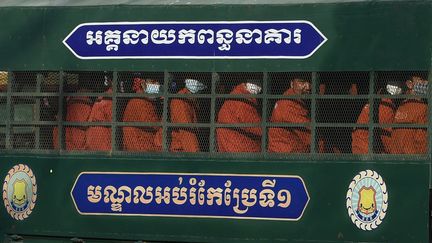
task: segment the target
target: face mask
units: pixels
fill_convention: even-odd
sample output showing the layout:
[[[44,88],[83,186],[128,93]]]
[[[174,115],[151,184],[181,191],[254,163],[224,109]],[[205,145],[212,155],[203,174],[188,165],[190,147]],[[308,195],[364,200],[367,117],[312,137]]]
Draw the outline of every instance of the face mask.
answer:
[[[198,93],[198,92],[203,90],[207,88],[206,86],[197,80],[193,79],[186,79],[185,81],[185,85],[188,90],[192,93]]]
[[[247,89],[249,93],[254,94],[259,94],[261,91],[261,87],[255,84],[251,83],[246,83],[246,89]]]
[[[146,86],[146,93],[151,94],[155,94],[159,93],[160,86],[159,84],[149,83]]]
[[[305,82],[297,82],[297,88],[300,92],[300,94],[309,94],[310,92],[310,84],[311,83],[303,81]]]
[[[400,87],[388,84],[387,83],[386,88],[387,92],[392,95],[400,95],[402,93],[402,89]]]
[[[125,82],[124,81],[120,81],[120,86],[119,84],[120,87],[119,88],[121,93],[125,93]]]
[[[420,95],[426,95],[428,90],[428,83],[426,82],[427,83],[416,82],[413,87],[413,90],[415,94]]]
[[[107,76],[104,76],[104,86],[108,86],[109,85],[109,81]]]

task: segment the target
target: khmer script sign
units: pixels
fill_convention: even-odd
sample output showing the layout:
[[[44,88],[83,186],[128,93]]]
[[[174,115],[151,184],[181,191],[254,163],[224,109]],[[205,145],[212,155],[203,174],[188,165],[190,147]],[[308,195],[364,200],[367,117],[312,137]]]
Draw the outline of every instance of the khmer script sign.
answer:
[[[219,21],[197,22],[118,22],[84,23],[79,25],[65,38],[63,42],[75,56],[81,59],[262,59],[266,58],[277,59],[302,59],[310,57],[327,39],[311,22],[303,20],[296,21]]]
[[[155,216],[225,218],[264,219],[269,220],[300,220],[309,200],[309,196],[305,185],[301,177],[295,176],[267,175],[200,174],[160,173],[131,173],[109,172],[83,172],[77,178],[71,192],[71,196],[79,213],[85,215]]]

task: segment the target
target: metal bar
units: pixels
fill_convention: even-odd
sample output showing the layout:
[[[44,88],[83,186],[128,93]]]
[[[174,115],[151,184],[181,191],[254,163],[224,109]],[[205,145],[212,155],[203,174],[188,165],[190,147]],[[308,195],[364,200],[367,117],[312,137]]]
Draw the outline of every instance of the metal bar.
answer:
[[[319,99],[336,99],[347,100],[368,99],[372,97],[376,99],[381,98],[390,98],[395,99],[410,98],[413,96],[407,95],[398,95],[372,94],[371,96],[367,95],[358,95],[354,96],[350,95],[330,95],[320,96]],[[39,93],[29,92],[13,92],[12,96],[22,97],[29,96],[39,97],[52,96],[58,96],[58,93],[54,92],[43,92]],[[261,94],[254,95],[250,94],[214,94],[215,98],[240,98],[255,98],[259,99],[265,97]],[[64,93],[64,96],[75,97],[112,97],[112,94],[102,93]],[[273,95],[269,94],[265,96],[268,99],[311,99],[313,95],[290,95],[289,97],[282,95]],[[115,96],[125,98],[160,97],[165,96],[162,94],[159,95],[130,93],[119,93]],[[166,97],[171,98],[171,97],[182,98],[209,98],[209,94],[172,94],[168,93]],[[417,95],[418,98],[423,98],[427,99],[429,97],[426,95]],[[0,97],[5,97],[8,95],[4,93],[0,93]]]
[[[369,96],[370,96],[368,100],[369,106],[369,110],[368,135],[368,155],[370,156],[374,153],[373,149],[374,139],[374,125],[373,127],[374,121],[374,117],[376,114],[379,118],[379,109],[375,115],[374,104],[374,96],[373,98],[375,83],[375,75],[374,71],[370,71],[369,74]]]
[[[213,154],[216,150],[216,146],[215,141],[216,140],[215,135],[215,127],[216,107],[216,86],[219,80],[219,76],[217,72],[212,72],[211,85],[211,99],[210,120],[210,125],[209,146],[209,152]]]
[[[316,106],[318,82],[319,77],[317,72],[312,72],[312,80],[311,107],[311,137],[310,150],[312,154],[316,154],[317,152],[316,146],[319,139],[317,139],[317,135],[316,128],[317,130],[316,112],[317,104]]]
[[[432,90],[431,85],[428,85],[427,95],[429,98],[427,99],[428,103],[428,111],[427,109],[428,116],[427,114],[428,119],[427,123],[428,125],[428,154],[427,152],[429,159],[429,187],[431,190],[432,186],[432,98],[431,100],[432,94]],[[431,61],[431,68],[428,74],[428,78],[429,84],[432,80],[432,59]]]
[[[35,112],[34,119],[35,121],[39,121],[41,120],[40,117],[41,113],[40,108],[40,98],[39,98],[35,100],[34,111]],[[39,126],[35,126],[34,128],[35,134],[35,147],[36,149],[40,149],[40,130],[41,130]],[[36,78],[36,93],[40,93],[41,89],[42,79],[43,81],[43,75],[39,73],[37,73]]]
[[[114,70],[113,74],[112,83],[112,95],[113,93],[112,100],[112,115],[111,134],[111,150],[112,152],[116,151],[119,146],[119,144],[117,144],[116,133],[117,135],[117,90],[118,72]]]
[[[210,154],[206,152],[193,153],[169,152],[171,153],[155,152],[140,152],[120,151],[115,154],[123,156],[130,156],[131,159],[140,160],[143,156],[148,158],[152,157],[165,159],[170,158],[180,159],[185,162],[190,162],[190,158],[197,158],[206,159],[213,158],[212,163],[226,162],[226,160],[220,160],[220,158],[232,159],[239,163],[250,163],[259,162],[258,158],[263,158],[263,153],[223,153],[221,152]],[[374,162],[368,162],[372,164],[377,162],[375,161],[384,161],[381,163],[387,163],[393,165],[398,164],[402,164],[406,165],[407,163],[412,165],[429,164],[429,154],[403,154],[399,155],[385,154],[374,154]],[[299,154],[301,153],[266,153],[266,158],[278,163],[291,163],[288,161],[301,161],[305,163],[317,163],[317,156],[309,153]],[[368,160],[368,155],[357,155],[348,153],[336,155],[332,153],[319,154],[319,163],[337,163],[344,164],[350,161],[358,162],[359,160],[366,161]],[[27,154],[32,155],[36,154],[55,155],[57,151],[49,150],[27,149],[12,149],[10,150],[2,150],[2,154],[10,154],[14,155],[19,154]],[[68,155],[72,158],[78,155],[90,156],[94,156],[98,155],[105,156],[109,155],[109,152],[99,151],[88,151],[76,150],[74,151],[67,151],[62,155],[65,159]],[[241,158],[246,160],[237,160]]]
[[[168,125],[168,105],[169,99],[167,98],[170,79],[170,75],[168,71],[166,69],[164,72],[163,97],[165,97],[163,100],[163,105],[162,124],[162,150],[163,152],[168,151],[167,142],[168,142],[167,137],[168,131],[167,133]]]
[[[57,92],[21,92],[12,92],[11,94],[12,96],[21,97],[26,97],[30,96],[35,97],[55,97],[59,95],[59,93]],[[0,97],[7,97],[7,93],[0,93]]]
[[[343,123],[320,123],[316,122],[315,127],[332,127],[355,128],[369,128],[369,124]],[[373,124],[372,126],[375,128],[385,128],[389,127],[396,128],[422,128],[427,129],[429,125],[425,124]],[[113,124],[110,122],[62,122],[62,125],[69,126],[83,127],[96,125],[101,126],[110,126]],[[268,121],[264,123],[266,127],[311,127],[312,123],[273,123]],[[122,127],[123,126],[135,126],[139,127],[156,126],[160,126],[163,124],[159,122],[116,122],[116,126]],[[36,125],[40,126],[45,125],[58,125],[58,122],[54,121],[35,121],[31,122],[21,121],[14,121],[9,124],[18,126],[31,125]],[[212,127],[212,123],[175,123],[167,122],[166,124],[170,127]],[[254,127],[259,126],[263,123],[247,123],[229,124],[215,123],[214,127],[230,127],[234,128],[241,127]],[[7,123],[0,123],[0,125],[7,125]]]
[[[59,98],[59,103],[57,117],[58,126],[57,124],[58,132],[58,144],[60,152],[61,154],[65,147],[65,140],[63,134],[64,126],[63,122],[64,122],[64,95],[63,90],[64,92],[64,79],[65,75],[64,71],[60,71],[59,76],[59,87],[60,91]]]
[[[12,148],[11,137],[12,139],[11,133],[11,129],[12,113],[13,112],[12,105],[12,99],[11,95],[12,91],[12,84],[14,81],[13,73],[9,69],[8,74],[7,91],[6,110],[7,117],[6,118],[6,129],[5,140],[6,138],[5,144],[6,149],[10,149]]]
[[[66,92],[62,95],[69,97],[91,97],[96,98],[100,97],[107,98],[113,97],[113,94],[106,93],[102,93],[98,92],[99,93],[93,92],[91,93],[87,92],[78,92],[74,93]],[[51,93],[46,93],[49,94],[53,94]]]
[[[262,100],[262,107],[261,126],[262,135],[261,140],[261,150],[263,153],[267,151],[267,134],[266,123],[267,125],[268,101],[266,97],[266,96],[268,92],[269,78],[268,72],[264,72],[263,75],[263,82],[262,93],[264,98]]]

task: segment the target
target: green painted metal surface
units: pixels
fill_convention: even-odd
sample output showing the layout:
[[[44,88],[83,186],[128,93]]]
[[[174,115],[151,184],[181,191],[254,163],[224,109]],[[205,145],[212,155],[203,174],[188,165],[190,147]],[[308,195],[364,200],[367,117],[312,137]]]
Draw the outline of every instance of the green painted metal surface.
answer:
[[[15,7],[20,6],[29,7],[52,6],[100,6],[123,5],[130,5],[134,6],[147,5],[199,5],[275,5],[273,4],[281,5],[304,4],[320,4],[337,3],[360,2],[369,2],[372,0],[270,0],[266,1],[262,0],[253,0],[249,1],[245,0],[234,0],[230,1],[224,0],[209,1],[201,0],[158,0],[160,1],[152,0],[60,0],[19,0],[4,0],[0,3],[0,7]],[[407,0],[373,0],[376,2],[398,2],[403,1],[408,2]],[[409,0],[410,2],[424,2],[428,0]]]
[[[430,155],[412,160],[395,156],[375,161],[373,156],[355,157],[346,159],[332,155],[284,159],[246,158],[242,159],[204,158],[168,155],[150,159],[141,155],[123,157],[120,153],[111,157],[104,154],[100,156],[44,155],[19,156],[9,151],[0,156],[0,177],[4,178],[10,168],[19,163],[26,163],[34,171],[38,184],[38,197],[36,206],[29,218],[23,221],[16,221],[7,214],[3,206],[0,212],[0,233],[4,235],[20,234],[29,242],[66,242],[75,237],[86,238],[165,241],[220,242],[256,241],[263,242],[277,241],[312,242],[428,242],[429,227],[428,222],[428,192],[431,175]],[[87,70],[190,71],[210,72],[215,71],[267,72],[274,71],[336,71],[431,70],[432,30],[429,18],[432,14],[432,4],[428,1],[356,1],[345,3],[331,1],[326,4],[308,1],[306,5],[296,1],[289,4],[273,4],[230,4],[174,5],[149,5],[71,6],[13,7],[0,8],[1,23],[0,50],[0,70]],[[294,222],[255,220],[144,217],[90,216],[81,215],[76,211],[69,193],[76,178],[82,171],[213,173],[268,174],[298,175],[304,179],[311,199],[301,220]],[[195,21],[259,20],[309,20],[329,39],[312,57],[301,60],[79,60],[62,44],[62,40],[79,24],[89,22],[136,21]],[[366,232],[357,228],[348,217],[345,198],[349,183],[358,172],[367,169],[374,169],[382,175],[389,191],[389,210],[383,222],[375,231]],[[10,238],[5,235],[4,242]]]
[[[428,164],[424,162],[397,161],[391,162],[331,162],[327,161],[313,162],[304,161],[286,162],[256,161],[256,162],[220,160],[216,161],[184,159],[171,160],[123,159],[107,159],[92,157],[59,159],[54,157],[1,157],[0,162],[2,176],[15,164],[24,163],[30,166],[36,176],[38,184],[38,197],[36,206],[29,218],[23,221],[13,220],[4,210],[0,211],[2,222],[2,231],[11,234],[63,236],[89,238],[132,239],[190,241],[196,242],[211,241],[215,242],[228,241],[232,242],[245,241],[269,242],[274,241],[303,241],[332,242],[343,241],[376,242],[427,242],[428,236],[427,226],[428,190]],[[201,173],[277,174],[302,176],[311,199],[301,220],[292,222],[263,220],[209,219],[187,218],[150,217],[89,216],[80,215],[76,210],[69,193],[78,174],[84,171],[156,172]],[[386,183],[389,194],[389,204],[388,211],[381,225],[374,231],[366,232],[357,228],[348,216],[345,197],[351,180],[360,170],[372,169],[380,173]]]
[[[431,65],[431,23],[425,16],[432,16],[432,4],[426,1],[414,2],[378,2],[374,1],[344,4],[312,4],[270,5],[162,6],[111,6],[89,7],[34,7],[0,8],[2,36],[0,45],[8,48],[0,48],[0,69],[27,70],[151,70],[162,71],[166,69],[173,71],[269,71],[282,70],[286,71],[379,70],[428,70]],[[303,60],[180,60],[106,60],[79,60],[62,44],[62,40],[79,24],[89,22],[134,21],[200,21],[258,20],[307,20],[315,24],[329,40],[311,57]]]

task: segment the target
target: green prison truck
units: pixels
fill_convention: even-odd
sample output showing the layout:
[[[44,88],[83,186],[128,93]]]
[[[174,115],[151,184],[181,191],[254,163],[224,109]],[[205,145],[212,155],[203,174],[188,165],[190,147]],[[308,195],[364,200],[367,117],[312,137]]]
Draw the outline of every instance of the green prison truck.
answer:
[[[431,242],[431,153],[432,149],[431,92],[428,83],[432,76],[432,1],[367,0],[217,1],[142,1],[138,0],[106,1],[78,1],[17,0],[0,2],[0,175],[3,181],[0,215],[0,230],[2,242],[275,242]]]

